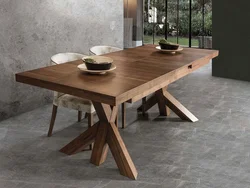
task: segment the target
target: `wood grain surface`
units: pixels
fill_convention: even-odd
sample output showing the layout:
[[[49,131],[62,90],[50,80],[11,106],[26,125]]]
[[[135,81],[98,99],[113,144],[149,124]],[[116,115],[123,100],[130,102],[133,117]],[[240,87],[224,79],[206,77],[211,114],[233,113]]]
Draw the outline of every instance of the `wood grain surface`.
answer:
[[[117,68],[115,71],[102,75],[91,75],[83,73],[76,66],[83,63],[81,60],[53,66],[38,69],[16,74],[16,81],[48,89],[81,97],[94,101],[108,104],[115,106],[124,102],[127,101],[133,102],[142,98],[162,88],[184,76],[194,71],[200,67],[208,63],[214,57],[218,56],[218,50],[211,50],[186,48],[180,53],[174,54],[164,54],[157,51],[154,45],[148,45],[144,46],[120,51],[104,55],[112,58]]]

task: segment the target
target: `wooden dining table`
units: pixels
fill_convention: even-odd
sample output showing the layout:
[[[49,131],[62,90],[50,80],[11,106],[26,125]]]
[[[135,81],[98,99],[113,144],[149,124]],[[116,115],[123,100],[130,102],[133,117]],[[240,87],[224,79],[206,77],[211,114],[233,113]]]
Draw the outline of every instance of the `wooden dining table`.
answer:
[[[113,71],[102,75],[92,75],[81,72],[77,67],[78,65],[84,63],[80,60],[58,65],[41,68],[16,74],[16,81],[27,84],[63,93],[69,94],[91,100],[95,108],[99,121],[90,128],[78,136],[68,144],[60,149],[61,152],[70,155],[83,151],[83,149],[93,143],[94,145],[91,156],[90,162],[98,166],[105,162],[109,148],[110,149],[121,174],[129,178],[133,179],[137,178],[138,173],[115,123],[119,105],[125,102],[133,103],[152,94],[154,94],[144,102],[144,104],[139,108],[145,112],[157,104],[159,108],[159,112],[161,116],[168,116],[171,110],[178,115],[181,119],[192,122],[199,121],[196,117],[176,99],[167,90],[168,85],[200,68],[208,63],[220,53],[216,50],[185,48],[182,52],[174,54],[170,53],[163,53],[155,49],[156,45],[147,45],[143,46],[107,54],[105,56],[112,58],[117,68]]]

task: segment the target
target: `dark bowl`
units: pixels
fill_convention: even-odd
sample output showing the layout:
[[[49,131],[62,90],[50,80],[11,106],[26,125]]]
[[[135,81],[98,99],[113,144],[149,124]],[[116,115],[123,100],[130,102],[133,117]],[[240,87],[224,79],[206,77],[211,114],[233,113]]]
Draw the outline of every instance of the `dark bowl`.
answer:
[[[88,70],[109,70],[111,67],[112,63],[98,63],[100,64],[95,63],[91,63],[85,62],[85,64]]]
[[[159,43],[159,44],[161,48],[161,49],[172,50],[176,50],[180,47],[179,46],[178,44],[171,44]]]

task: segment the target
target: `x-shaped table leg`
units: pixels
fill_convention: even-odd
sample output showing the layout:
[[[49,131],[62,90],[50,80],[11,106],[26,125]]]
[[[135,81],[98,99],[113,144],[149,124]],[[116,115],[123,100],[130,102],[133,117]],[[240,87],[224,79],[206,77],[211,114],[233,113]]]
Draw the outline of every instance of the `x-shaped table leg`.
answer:
[[[117,126],[115,125],[118,109],[117,105],[111,108],[109,105],[101,103],[93,102],[97,114],[99,118],[99,122],[87,130],[68,144],[60,150],[62,152],[68,155],[71,155],[81,151],[90,144],[94,142],[94,147],[92,153],[90,162],[98,166],[105,162],[107,155],[108,150],[110,147],[111,152],[122,175],[126,176],[132,179],[136,179],[138,174],[133,162],[122,139],[120,135]]]
[[[170,109],[180,117],[181,119],[193,122],[195,122],[199,120],[187,109],[177,100],[168,92],[167,93],[166,87],[155,92],[155,94],[148,99],[143,105],[138,108],[138,111],[143,111],[145,112],[151,108],[155,105],[158,104],[159,110],[161,116],[168,116],[170,113]]]

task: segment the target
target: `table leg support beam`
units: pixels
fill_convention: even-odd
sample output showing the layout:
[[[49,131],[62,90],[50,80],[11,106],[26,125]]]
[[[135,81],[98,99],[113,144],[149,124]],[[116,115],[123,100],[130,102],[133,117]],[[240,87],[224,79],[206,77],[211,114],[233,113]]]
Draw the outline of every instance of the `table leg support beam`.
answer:
[[[95,139],[97,131],[98,125],[100,123],[97,123],[94,125],[72,141],[61,149],[60,148],[60,152],[64,153],[68,155],[71,155],[80,152],[86,147],[93,143]]]
[[[178,101],[168,92],[167,91],[163,91],[163,95],[165,96],[165,102],[166,100],[165,104],[174,112],[178,115],[181,119],[193,122],[195,122],[199,120],[187,109]]]
[[[137,179],[137,177],[138,173],[134,164],[131,158],[123,141],[114,123],[110,123],[110,124],[108,127],[108,132],[107,141],[113,156],[119,169],[121,174],[132,179]]]
[[[106,142],[108,128],[107,130],[107,124],[103,123],[100,123],[98,128],[95,142],[91,157],[90,162],[95,165],[98,166],[105,162],[107,156],[108,150],[108,146]]]
[[[109,147],[119,169],[121,174],[132,179],[136,179],[138,174],[133,162],[121,137],[119,133],[118,129],[114,122],[115,122],[118,110],[118,106],[112,107],[105,104],[97,103],[93,102],[94,106],[95,106],[96,112],[100,120],[100,123],[97,132],[94,147],[92,153],[91,159],[91,163],[92,163],[98,166],[104,162],[107,156],[108,149]]]
[[[146,111],[153,107],[156,104],[158,104],[159,110],[161,116],[169,116],[170,114],[170,109],[178,115],[181,119],[193,122],[195,122],[199,120],[187,109],[177,100],[167,91],[167,87],[165,87],[155,92],[155,94],[150,97],[146,102],[137,109],[139,111]]]
[[[160,89],[162,90],[158,90],[155,94],[157,101],[160,114],[160,116],[169,116],[170,114],[170,109],[166,106],[165,97],[163,93],[164,91],[164,89]]]
[[[157,104],[157,99],[155,95],[154,95],[150,97],[146,100],[147,99],[143,99],[143,103],[139,108],[138,106],[137,111],[143,111],[141,112],[146,113],[146,111],[147,111],[155,105]]]
[[[105,162],[107,155],[109,147],[119,169],[121,174],[129,178],[133,179],[137,178],[138,173],[132,160],[122,139],[120,135],[117,127],[114,122],[115,122],[118,110],[117,106],[112,107],[112,108],[108,105],[100,103],[93,102],[98,116],[100,121],[91,127],[64,147],[60,151],[66,154],[71,155],[81,151],[91,143],[95,142],[91,157],[90,162],[98,166]]]

